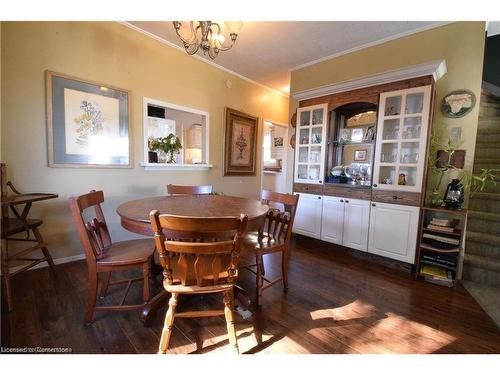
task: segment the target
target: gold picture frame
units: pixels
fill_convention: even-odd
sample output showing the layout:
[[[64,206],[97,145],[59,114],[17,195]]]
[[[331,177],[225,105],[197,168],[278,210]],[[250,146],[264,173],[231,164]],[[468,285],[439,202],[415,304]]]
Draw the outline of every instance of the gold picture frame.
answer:
[[[251,115],[226,107],[225,110],[225,142],[224,165],[224,176],[240,176],[245,175],[252,176],[256,175],[256,153],[257,147],[258,117]]]

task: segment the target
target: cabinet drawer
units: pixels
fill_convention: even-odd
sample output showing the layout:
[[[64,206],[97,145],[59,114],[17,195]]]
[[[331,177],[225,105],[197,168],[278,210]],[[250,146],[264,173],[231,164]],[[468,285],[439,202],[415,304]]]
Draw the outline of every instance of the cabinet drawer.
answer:
[[[329,196],[335,196],[337,197],[348,198],[366,200],[371,200],[371,188],[362,188],[344,187],[326,184],[325,183],[323,194]]]
[[[293,188],[294,192],[299,193],[315,194],[319,195],[323,195],[323,185],[313,184],[304,184],[294,183]]]
[[[420,206],[421,193],[409,192],[403,192],[384,190],[372,190],[372,201],[379,202],[397,204],[415,206]]]

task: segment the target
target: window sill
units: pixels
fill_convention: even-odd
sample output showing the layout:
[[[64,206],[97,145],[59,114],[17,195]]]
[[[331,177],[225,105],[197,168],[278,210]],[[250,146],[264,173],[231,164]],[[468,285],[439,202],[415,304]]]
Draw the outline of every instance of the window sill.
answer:
[[[265,174],[277,175],[281,175],[284,173],[282,172],[275,171],[269,170],[263,170],[264,175]]]
[[[212,164],[179,164],[157,163],[140,163],[140,166],[144,168],[146,171],[167,170],[207,170],[212,167]]]

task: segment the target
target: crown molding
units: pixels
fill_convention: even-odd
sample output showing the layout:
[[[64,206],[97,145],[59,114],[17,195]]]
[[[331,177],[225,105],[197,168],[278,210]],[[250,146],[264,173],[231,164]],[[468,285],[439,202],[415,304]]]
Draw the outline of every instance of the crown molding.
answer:
[[[453,23],[452,21],[445,21],[443,22],[439,22],[435,24],[424,26],[419,28],[404,32],[393,35],[380,39],[345,50],[314,60],[305,63],[291,68],[289,71],[291,72],[328,60],[344,55],[378,45],[394,40],[411,35],[436,28],[441,27]]]
[[[271,91],[285,98],[289,98],[290,96],[280,91],[253,80],[229,69],[217,64],[212,61],[203,58],[196,54],[190,56],[202,62],[212,66],[244,80],[251,83],[259,86]],[[161,43],[184,53],[185,53],[185,50],[179,46],[173,43],[154,34],[140,28],[126,21],[116,21],[120,24],[140,33],[149,37]]]
[[[304,100],[327,95],[359,89],[403,80],[432,75],[435,82],[447,73],[446,60],[439,60],[430,62],[411,66],[399,69],[376,74],[356,79],[344,81],[333,84],[305,90],[292,93],[292,97],[297,100]]]

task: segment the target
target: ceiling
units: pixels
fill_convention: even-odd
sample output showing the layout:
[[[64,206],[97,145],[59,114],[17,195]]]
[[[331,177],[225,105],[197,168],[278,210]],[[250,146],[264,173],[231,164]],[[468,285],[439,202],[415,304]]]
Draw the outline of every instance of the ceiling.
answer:
[[[389,40],[442,25],[442,22],[411,21],[359,21],[283,22],[244,22],[235,46],[230,50],[219,54],[213,62],[246,78],[287,94],[289,90],[290,76],[290,70],[313,61]],[[182,48],[182,44],[175,32],[171,21],[136,21],[127,23],[158,38]],[[211,60],[199,50],[198,54],[202,59]]]

